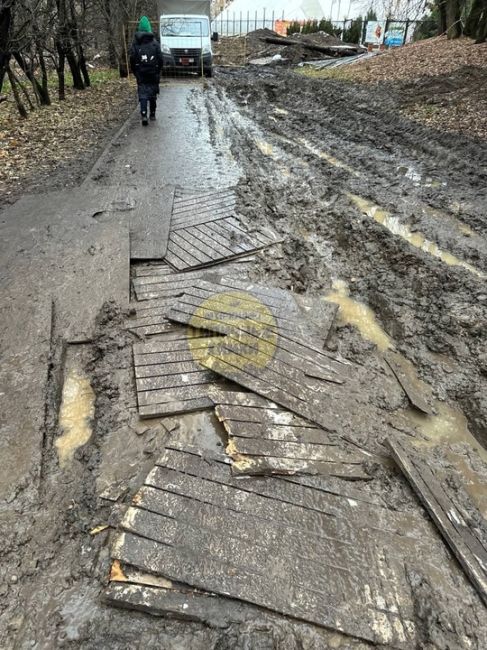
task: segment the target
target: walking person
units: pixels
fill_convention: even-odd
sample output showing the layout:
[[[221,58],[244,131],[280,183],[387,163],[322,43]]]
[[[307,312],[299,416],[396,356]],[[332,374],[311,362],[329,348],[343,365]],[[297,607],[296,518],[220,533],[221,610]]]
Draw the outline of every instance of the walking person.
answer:
[[[157,97],[159,93],[160,75],[163,64],[163,58],[161,49],[152,31],[152,27],[148,17],[143,16],[140,20],[130,54],[130,67],[137,80],[138,90],[138,96],[141,108],[142,126],[148,126],[148,108],[150,111],[149,116],[150,120],[156,120]]]

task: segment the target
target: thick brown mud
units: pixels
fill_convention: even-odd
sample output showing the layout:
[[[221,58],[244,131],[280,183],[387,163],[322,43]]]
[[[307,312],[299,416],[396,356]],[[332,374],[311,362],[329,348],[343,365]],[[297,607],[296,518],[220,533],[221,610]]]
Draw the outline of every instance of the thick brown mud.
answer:
[[[290,239],[283,247],[281,259],[262,259],[262,278],[293,290],[329,293],[334,282],[347,282],[349,298],[367,304],[396,348],[415,363],[421,377],[431,384],[438,399],[456,401],[467,417],[471,431],[483,445],[487,445],[487,409],[485,339],[487,320],[487,255],[485,214],[487,207],[487,151],[483,143],[429,129],[402,117],[400,91],[329,80],[317,82],[285,69],[257,73],[243,70],[221,74],[220,83],[239,106],[239,114],[226,110],[227,120],[233,120],[234,153],[247,171],[240,186],[241,208],[252,219],[266,219]],[[370,354],[372,346],[352,328],[339,328],[330,345],[360,360]],[[248,128],[261,128],[273,156],[263,155]],[[220,102],[226,101],[220,90]]]

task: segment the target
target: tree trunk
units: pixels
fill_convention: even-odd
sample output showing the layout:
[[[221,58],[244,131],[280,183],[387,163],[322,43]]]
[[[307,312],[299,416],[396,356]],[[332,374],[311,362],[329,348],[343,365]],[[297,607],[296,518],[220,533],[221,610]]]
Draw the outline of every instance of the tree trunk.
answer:
[[[447,25],[446,0],[439,0],[438,5],[439,20],[438,27],[438,35],[446,34],[447,30]]]
[[[113,29],[111,4],[110,0],[107,0],[105,4],[105,10],[104,14],[105,20],[105,27],[108,43],[108,47],[109,63],[111,68],[117,68],[119,63],[118,59],[117,50],[115,44],[114,31]]]
[[[476,35],[476,45],[487,41],[487,7],[483,13],[478,25]]]
[[[32,66],[29,66],[20,52],[13,52],[13,55],[17,63],[24,73],[29,80],[33,88],[34,92],[38,98],[40,104],[46,106],[51,104],[49,95],[48,90],[43,87],[36,78],[33,71]]]
[[[78,61],[72,49],[68,49],[65,53],[66,60],[70,69],[72,75],[73,81],[73,88],[77,90],[84,90],[85,86]]]
[[[83,48],[81,44],[79,44],[79,62],[80,68],[84,82],[86,87],[91,87],[91,82],[87,66]]]
[[[465,34],[475,39],[477,43],[485,41],[487,36],[487,0],[474,0],[469,14],[467,18],[465,29]]]
[[[48,106],[51,105],[51,101],[50,96],[48,82],[48,73],[45,59],[44,54],[42,47],[38,45],[37,47],[38,51],[38,55],[39,63],[41,71],[42,79],[41,83],[43,102],[44,100],[44,105]]]
[[[64,101],[66,97],[65,90],[65,56],[63,48],[61,44],[57,41],[56,45],[58,52],[58,62],[57,66],[58,84],[58,96],[60,101]]]
[[[16,79],[9,65],[7,65],[6,70],[11,86],[12,90],[19,114],[24,119],[28,118],[28,113],[21,99]]]
[[[4,81],[6,75],[10,57],[9,48],[9,44],[10,30],[12,22],[12,8],[14,3],[12,2],[10,5],[0,8],[0,93],[2,89]]]
[[[446,3],[447,35],[448,39],[459,38],[462,34],[461,13],[461,9],[460,0],[447,0]]]
[[[121,78],[126,78],[129,76],[128,55],[128,48],[126,32],[125,27],[121,27],[121,42],[120,40],[121,47],[121,55],[119,61],[119,70]]]

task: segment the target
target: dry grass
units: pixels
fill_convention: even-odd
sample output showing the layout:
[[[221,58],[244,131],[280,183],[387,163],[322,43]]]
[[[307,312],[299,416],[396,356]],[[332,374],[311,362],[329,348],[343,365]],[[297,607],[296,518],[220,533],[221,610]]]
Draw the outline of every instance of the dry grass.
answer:
[[[444,37],[436,37],[411,44],[402,48],[394,48],[379,56],[351,66],[347,71],[347,78],[369,82],[379,82],[383,80],[412,81],[425,76],[435,76],[449,74],[465,66],[475,66],[487,68],[487,43],[476,45],[473,40],[466,38],[449,40]]]
[[[132,101],[135,97],[132,83],[117,79],[114,73],[106,71],[93,72],[92,87],[84,91],[67,90],[67,99],[60,103],[55,96],[56,90],[52,89],[53,106],[38,109],[30,113],[28,119],[23,120],[19,118],[13,99],[9,94],[9,101],[0,104],[0,194],[7,196],[13,191],[21,189],[24,183],[35,177],[44,176],[68,161],[75,160],[96,146],[107,129],[117,124],[128,115]]]
[[[449,40],[444,37],[435,37],[400,48],[394,48],[379,56],[350,65],[322,71],[304,70],[306,75],[315,79],[339,79],[343,81],[373,84],[394,83],[403,100],[403,114],[437,129],[458,133],[487,140],[487,43],[479,44],[468,38]]]

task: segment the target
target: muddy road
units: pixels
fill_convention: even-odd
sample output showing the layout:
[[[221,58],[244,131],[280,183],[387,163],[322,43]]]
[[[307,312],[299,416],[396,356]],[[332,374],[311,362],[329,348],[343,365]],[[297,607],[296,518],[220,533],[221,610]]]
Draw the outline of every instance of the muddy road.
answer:
[[[374,89],[335,81],[315,82],[288,70],[221,70],[212,82],[169,82],[161,88],[160,120],[153,129],[142,130],[135,116],[85,181],[85,192],[113,186],[135,189],[173,182],[188,189],[237,186],[238,210],[253,224],[269,225],[284,237],[284,243],[257,254],[249,275],[263,284],[319,297],[339,305],[339,314],[326,347],[374,371],[389,349],[401,353],[419,385],[428,384],[435,415],[421,416],[395,395],[384,395],[384,410],[392,412],[390,427],[420,441],[434,458],[436,447],[446,450],[451,466],[436,462],[447,475],[452,467],[462,472],[468,494],[487,517],[487,223],[487,150],[477,142],[431,130],[400,116],[404,98],[399,89]],[[237,621],[220,625],[162,619],[110,607],[99,599],[109,573],[111,532],[166,443],[176,436],[210,450],[222,448],[226,437],[209,413],[188,416],[175,423],[174,419],[138,420],[130,349],[135,338],[126,328],[127,306],[111,302],[99,312],[92,334],[70,344],[63,319],[56,321],[50,341],[40,456],[43,468],[35,481],[19,476],[14,460],[9,459],[8,488],[2,485],[0,513],[3,553],[0,575],[0,647],[9,649],[40,648],[130,648],[279,650],[373,647],[366,643],[247,606]],[[486,612],[472,588],[456,565],[451,567],[456,594],[410,573],[420,648],[484,648],[487,644]],[[405,481],[387,464],[363,490],[379,496],[391,508],[422,512]],[[66,272],[46,244],[50,263],[45,265],[45,283],[34,284],[36,248],[24,247],[23,283],[43,287]],[[355,432],[357,442],[377,453],[383,451],[382,429]],[[108,228],[123,224],[123,217],[94,211],[95,221]],[[77,234],[74,226],[70,241],[75,245]],[[8,231],[15,241],[15,224]]]
[[[347,297],[369,304],[389,340],[381,346],[395,346],[416,365],[421,376],[433,386],[438,399],[456,401],[463,410],[471,431],[485,446],[487,425],[485,335],[487,312],[486,284],[487,254],[485,214],[487,207],[487,148],[480,142],[434,131],[401,117],[401,93],[335,81],[315,82],[288,71],[269,73],[244,72],[223,74],[219,83],[236,102],[240,113],[232,113],[217,103],[226,101],[219,87],[214,90],[219,100],[210,100],[209,113],[231,116],[226,126],[234,141],[233,151],[245,168],[245,179],[240,186],[243,209],[256,219],[268,219],[291,238],[282,260],[263,262],[264,271],[283,287],[342,295],[344,308],[353,308]],[[339,328],[332,343],[345,353],[365,358],[373,347],[351,328]],[[262,129],[252,133],[241,117]]]

